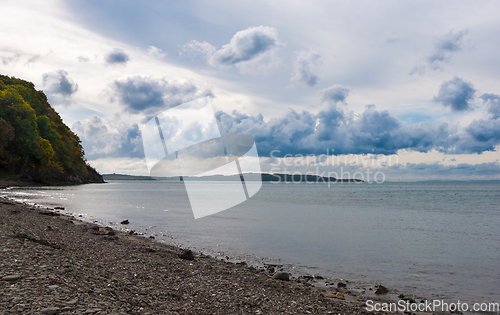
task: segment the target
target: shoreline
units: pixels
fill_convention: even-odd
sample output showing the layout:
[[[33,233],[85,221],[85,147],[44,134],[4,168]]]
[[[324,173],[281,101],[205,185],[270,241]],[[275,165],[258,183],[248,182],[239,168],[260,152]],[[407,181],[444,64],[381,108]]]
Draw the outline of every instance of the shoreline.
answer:
[[[149,239],[81,221],[76,218],[14,202],[0,197],[0,234],[2,251],[0,281],[1,308],[9,313],[36,314],[62,313],[75,314],[228,314],[250,313],[273,314],[279,313],[296,314],[324,314],[330,312],[337,314],[369,314],[364,308],[364,301],[359,301],[355,294],[328,289],[318,289],[301,282],[273,279],[270,274],[242,263],[232,264],[194,252],[194,257],[180,257],[185,251],[180,248],[155,242]]]
[[[6,198],[0,198],[0,236],[4,239],[17,240],[17,246],[42,248],[42,252],[49,250],[63,261],[78,261],[78,266],[84,266],[88,274],[119,274],[103,285],[91,280],[81,288],[78,283],[71,283],[79,294],[60,299],[60,294],[56,294],[60,287],[57,276],[41,279],[20,273],[21,278],[13,284],[21,283],[25,290],[31,286],[35,291],[53,294],[58,298],[49,301],[54,305],[41,305],[20,301],[15,305],[33,306],[27,314],[36,314],[35,306],[41,311],[41,306],[58,308],[59,312],[71,314],[91,312],[98,314],[152,314],[228,314],[249,313],[326,314],[330,312],[337,314],[374,314],[365,310],[366,300],[397,302],[385,295],[367,297],[347,287],[313,287],[309,279],[275,280],[268,271],[249,266],[245,263],[232,263],[196,253],[193,261],[179,258],[184,250],[176,246],[159,243],[149,239],[82,221],[75,217],[11,201]],[[126,299],[114,299],[102,301],[103,292],[107,292],[111,286],[114,291],[109,296],[130,296],[130,284],[141,298],[133,298],[131,303]],[[140,260],[141,279],[163,279],[154,283],[137,282],[138,273],[134,272]],[[152,301],[150,295],[163,297],[159,301],[135,308],[145,300]],[[34,260],[28,253],[23,253],[21,261]],[[16,306],[1,303],[0,308],[8,309]],[[24,263],[24,271],[34,269]],[[5,296],[5,281],[0,281]],[[75,298],[79,301],[72,305],[64,302],[72,302]],[[90,307],[91,303],[97,303],[98,307]],[[0,274],[0,279],[11,274]],[[184,292],[179,299],[178,291]],[[221,295],[225,300],[221,305]],[[57,290],[49,289],[55,285]],[[96,280],[104,281],[101,277]]]

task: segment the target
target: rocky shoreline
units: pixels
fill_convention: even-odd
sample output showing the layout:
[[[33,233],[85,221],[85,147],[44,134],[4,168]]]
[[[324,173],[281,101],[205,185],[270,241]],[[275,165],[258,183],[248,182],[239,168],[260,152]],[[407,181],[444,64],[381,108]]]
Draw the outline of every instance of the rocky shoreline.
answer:
[[[16,203],[0,197],[0,245],[2,253],[0,260],[0,310],[5,314],[264,314],[386,314],[382,312],[372,313],[366,310],[366,297],[340,284],[328,287],[313,287],[307,279],[289,279],[289,275],[267,269],[258,269],[243,263],[231,263],[169,245],[161,244],[146,238],[80,221],[76,218],[53,211]],[[384,300],[384,294],[379,299]]]

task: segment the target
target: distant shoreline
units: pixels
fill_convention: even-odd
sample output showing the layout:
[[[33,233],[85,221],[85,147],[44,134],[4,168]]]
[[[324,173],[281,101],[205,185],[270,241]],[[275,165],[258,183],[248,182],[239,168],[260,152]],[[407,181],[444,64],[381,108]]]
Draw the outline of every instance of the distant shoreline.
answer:
[[[365,181],[357,179],[339,179],[332,177],[326,177],[318,175],[304,174],[261,173],[261,180],[264,182],[292,182],[296,183],[303,182],[311,183],[313,182],[324,183],[328,182],[330,183],[339,182],[337,183],[345,182],[360,183]],[[103,174],[103,179],[106,180],[178,180],[182,181],[182,177],[160,177],[142,176],[122,174]],[[203,181],[225,181],[238,180],[241,175],[211,175],[213,176],[197,177],[189,177],[192,179]],[[249,173],[247,174],[256,175],[253,173]],[[248,173],[244,173],[242,175],[244,176]]]

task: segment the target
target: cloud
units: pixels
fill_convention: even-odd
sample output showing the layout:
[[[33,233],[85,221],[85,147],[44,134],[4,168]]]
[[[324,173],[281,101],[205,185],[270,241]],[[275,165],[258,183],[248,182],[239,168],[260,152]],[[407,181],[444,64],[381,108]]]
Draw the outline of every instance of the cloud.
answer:
[[[432,70],[442,70],[444,65],[450,61],[453,54],[462,50],[463,48],[463,40],[468,31],[469,30],[465,29],[457,32],[453,30],[441,37],[437,39],[434,45],[434,49],[432,53],[424,59],[426,60],[415,65],[413,69],[410,71],[410,75],[417,74],[423,75],[428,67]]]
[[[190,55],[200,55],[208,60],[213,54],[216,50],[216,48],[209,43],[205,41],[203,42],[199,42],[195,40],[193,40],[188,43],[184,45],[180,54],[181,55],[185,54]]]
[[[497,118],[489,120],[475,120],[465,129],[467,134],[470,137],[463,137],[457,145],[457,150],[469,153],[480,153],[486,151],[493,151],[496,146],[500,145],[500,118]]]
[[[486,93],[480,96],[480,97],[483,101],[488,107],[488,112],[494,117],[492,118],[496,118],[500,117],[500,96],[495,94],[490,94]]]
[[[329,102],[332,103],[340,102],[344,102],[348,95],[350,91],[346,88],[339,85],[334,85],[330,87],[321,91],[322,94],[323,92],[323,101]]]
[[[230,42],[218,50],[213,46],[206,42],[199,42],[194,40],[183,46],[183,51],[189,54],[191,53],[203,55],[209,65],[216,67],[234,66],[238,68],[241,73],[252,74],[266,74],[281,66],[281,61],[277,56],[277,51],[284,45],[280,42],[277,30],[271,27],[262,26],[252,27],[238,32],[231,38]]]
[[[112,89],[114,94],[121,102],[129,112],[134,113],[154,114],[161,110],[176,106],[194,99],[206,96],[213,96],[212,90],[206,89],[201,89],[190,82],[181,83],[176,81],[168,81],[164,79],[155,79],[147,77],[136,76],[121,80],[115,80],[112,85]]]
[[[68,97],[75,93],[78,89],[78,84],[71,79],[66,71],[62,70],[56,70],[58,71],[48,73],[44,73],[42,76],[44,86],[48,89],[47,91],[51,94],[57,94],[64,97]]]
[[[408,163],[389,166],[382,171],[387,175],[396,178],[404,177],[406,175],[413,180],[417,179],[426,180],[434,179],[445,180],[479,180],[498,179],[498,174],[500,174],[500,164],[493,162],[488,163],[472,164],[467,164],[463,163],[455,165],[445,165],[437,163]]]
[[[72,129],[79,137],[82,142],[82,146],[86,149],[85,156],[88,159],[95,159],[107,157],[119,157],[140,158],[144,158],[144,151],[142,145],[142,140],[139,129],[138,124],[130,125],[120,125],[116,127],[116,131],[111,131],[105,123],[100,117],[94,115],[90,118],[82,121],[78,121],[73,124]]]
[[[9,57],[0,57],[1,60],[3,65],[14,64],[19,60],[20,55],[16,53],[16,54],[13,55]]]
[[[154,46],[149,46],[148,51],[147,50],[148,55],[156,59],[161,59],[167,56],[169,54],[167,53],[162,51],[161,49]]]
[[[260,156],[283,156],[287,154],[325,154],[327,149],[332,154],[394,154],[403,149],[419,152],[429,152],[433,150],[450,154],[473,153],[481,153],[487,151],[494,151],[500,144],[500,118],[488,120],[475,121],[462,131],[452,132],[445,123],[436,126],[423,122],[415,124],[401,121],[394,117],[386,110],[378,111],[373,104],[368,106],[362,114],[356,115],[352,112],[340,109],[334,104],[330,104],[317,114],[304,111],[300,113],[292,110],[281,116],[265,121],[263,115],[251,116],[234,111],[230,114],[219,111],[216,115],[223,133],[239,133],[251,136],[255,139]]]
[[[355,117],[352,112],[345,112],[330,104],[316,115],[306,111],[299,113],[292,110],[281,117],[272,118],[266,123],[262,115],[250,116],[236,112],[228,114],[219,111],[216,115],[223,133],[240,133],[252,136],[257,142],[259,153],[264,156],[269,156],[273,150],[280,150],[276,155],[293,154],[324,154],[327,148],[337,154],[364,154],[368,153],[381,154],[394,154],[401,149],[409,149],[426,152],[438,146],[448,145],[446,141],[448,136],[446,124],[436,127],[423,123],[412,125],[400,122],[386,111],[377,111],[374,106],[369,106],[359,117]]]
[[[80,62],[85,63],[89,61],[89,58],[88,57],[84,55],[81,55],[77,57],[77,60]]]
[[[470,102],[474,97],[476,91],[473,87],[472,83],[464,80],[458,77],[454,77],[452,80],[443,82],[441,86],[437,96],[435,96],[433,100],[436,102],[440,102],[444,107],[450,107],[454,111],[463,111],[471,109]]]
[[[297,53],[297,57],[293,64],[293,70],[291,80],[293,82],[301,83],[305,84],[310,87],[315,86],[318,82],[319,78],[314,72],[313,70],[318,63],[321,57],[317,52],[313,51],[301,51]]]
[[[26,63],[24,64],[26,65],[37,62],[38,61],[43,57],[39,54],[38,54],[36,55],[35,55],[28,59]]]
[[[130,59],[130,58],[123,50],[119,49],[114,49],[113,51],[108,53],[105,57],[106,64],[110,65],[117,64],[121,64],[123,65],[127,63]]]

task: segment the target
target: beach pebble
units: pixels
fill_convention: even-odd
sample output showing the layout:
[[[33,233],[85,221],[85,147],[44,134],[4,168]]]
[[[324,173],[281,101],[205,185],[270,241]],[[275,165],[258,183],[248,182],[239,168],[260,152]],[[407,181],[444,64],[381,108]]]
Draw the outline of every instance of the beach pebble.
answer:
[[[6,281],[16,281],[21,278],[21,275],[18,274],[5,276],[1,279],[3,280]]]
[[[344,288],[348,285],[346,283],[342,282],[338,282],[337,285],[338,288]]]
[[[53,307],[48,307],[50,308],[45,308],[40,311],[41,313],[49,315],[57,314],[57,313],[59,310],[59,308]]]
[[[289,281],[289,274],[284,272],[277,272],[279,273],[275,273],[272,278],[274,279],[286,281]]]
[[[119,223],[125,225],[128,224],[129,224],[129,220],[127,219],[122,221]]]

